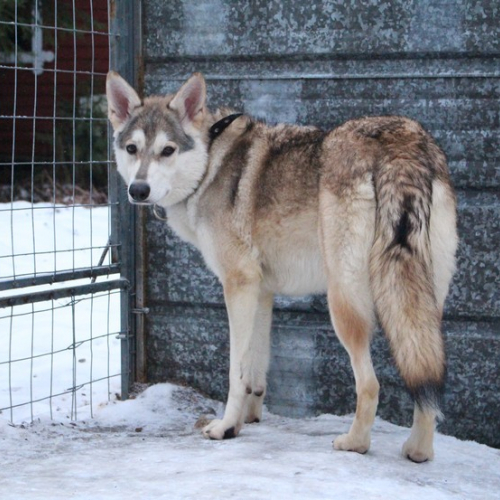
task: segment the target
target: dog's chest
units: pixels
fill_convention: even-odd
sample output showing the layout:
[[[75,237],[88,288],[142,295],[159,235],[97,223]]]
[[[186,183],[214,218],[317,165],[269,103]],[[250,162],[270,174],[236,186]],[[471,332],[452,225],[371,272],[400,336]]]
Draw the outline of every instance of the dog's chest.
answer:
[[[185,203],[180,203],[168,208],[167,212],[169,224],[174,231],[181,239],[198,247],[199,245],[196,233],[192,223],[190,222],[187,207]]]

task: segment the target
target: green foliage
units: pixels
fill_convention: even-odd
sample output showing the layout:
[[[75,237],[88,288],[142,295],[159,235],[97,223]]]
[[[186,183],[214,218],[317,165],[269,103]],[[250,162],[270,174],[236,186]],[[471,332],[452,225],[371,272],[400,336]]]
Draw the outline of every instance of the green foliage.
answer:
[[[24,26],[24,24],[33,24],[33,16],[32,12],[33,0],[2,0],[0,3],[0,20],[11,24],[2,24],[0,30],[0,53],[5,54],[10,54],[15,52],[17,40],[18,50],[22,51],[31,50],[31,34],[32,30],[30,26]]]
[[[38,11],[38,16],[42,26],[47,27],[43,29],[44,45],[51,47],[54,43],[54,28],[67,30],[76,29],[80,31],[90,31],[92,27],[96,30],[107,29],[102,24],[92,20],[88,12],[80,10],[73,11],[72,2],[63,2],[55,0],[38,0],[38,4],[33,0],[0,0],[0,40],[0,53],[6,55],[15,53],[17,41],[18,52],[31,52],[31,39],[33,29],[31,25],[36,24],[35,11]],[[63,42],[65,37],[72,35],[67,31],[60,31],[58,35],[59,43]],[[81,37],[81,32],[76,35]]]
[[[64,123],[57,132],[58,142],[57,160],[65,162],[81,162],[107,160],[107,127],[106,100],[105,96],[99,95],[93,98],[81,97],[75,108],[75,122]],[[73,103],[61,100],[58,104],[58,117],[71,117],[73,113]],[[87,96],[90,92],[81,92],[77,94]]]
[[[96,95],[93,99],[81,97],[75,108],[75,121],[59,121],[55,138],[55,156],[58,163],[58,182],[62,184],[71,184],[74,178],[77,185],[85,189],[97,188],[99,190],[107,190],[108,174],[108,124],[106,110],[106,98],[102,95]],[[73,117],[73,102],[59,101],[58,106],[58,117]],[[89,89],[81,89],[79,95],[90,95]],[[49,137],[44,137],[45,141],[51,143],[54,139],[51,133]]]

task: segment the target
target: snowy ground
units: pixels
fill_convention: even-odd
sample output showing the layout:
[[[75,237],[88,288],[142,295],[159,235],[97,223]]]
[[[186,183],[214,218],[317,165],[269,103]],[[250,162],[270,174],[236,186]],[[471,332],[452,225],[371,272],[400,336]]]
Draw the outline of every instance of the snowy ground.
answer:
[[[222,412],[221,404],[203,398],[191,390],[162,383],[149,388],[134,400],[111,403],[97,410],[95,420],[78,423],[41,421],[28,428],[13,428],[0,420],[0,489],[2,499],[156,499],[326,499],[448,499],[487,500],[500,498],[500,451],[472,442],[463,442],[439,434],[436,439],[436,457],[433,462],[417,465],[401,457],[398,452],[409,431],[377,419],[374,430],[371,450],[365,455],[334,451],[331,445],[332,438],[348,428],[351,418],[326,415],[318,418],[297,420],[266,414],[262,423],[245,426],[239,438],[220,442],[204,440],[194,425],[201,414]]]
[[[290,419],[266,413],[262,423],[245,426],[237,439],[220,442],[204,440],[195,425],[200,416],[222,414],[223,405],[204,398],[192,390],[167,384],[153,385],[135,399],[123,402],[110,398],[119,387],[119,377],[105,378],[119,372],[119,343],[112,332],[118,331],[118,296],[86,298],[73,305],[66,300],[56,301],[53,317],[51,304],[36,304],[34,316],[31,307],[15,308],[15,316],[11,320],[11,309],[0,310],[0,408],[63,391],[72,386],[81,386],[73,395],[67,394],[0,414],[0,499],[170,499],[352,499],[457,499],[500,500],[500,451],[475,443],[438,435],[435,441],[436,457],[434,462],[418,465],[400,457],[400,449],[410,431],[377,419],[374,429],[371,450],[365,455],[333,451],[331,443],[335,436],[348,430],[352,417],[323,416],[311,419]],[[0,226],[4,230],[0,244],[0,257],[16,253],[16,274],[63,269],[95,263],[101,251],[84,250],[90,246],[104,245],[109,231],[107,209],[77,209],[39,205],[35,211],[21,202],[13,215],[15,232],[10,234],[10,206],[0,205]],[[0,259],[0,278],[12,274],[12,259]],[[78,248],[75,262],[71,252],[62,251],[55,256],[45,252],[56,246],[59,250]],[[90,384],[86,382],[102,376],[105,380]],[[22,255],[32,253],[34,240],[38,255]],[[75,409],[78,421],[69,420]],[[10,358],[28,360],[5,363]],[[12,414],[17,425],[10,425]],[[31,361],[31,354],[40,356]]]
[[[15,407],[2,413],[16,423],[47,415],[69,416],[85,418],[92,414],[92,408],[120,390],[120,341],[115,338],[120,330],[119,293],[114,291],[89,295],[0,309],[0,414],[2,408]],[[10,204],[0,204],[0,281],[58,271],[64,271],[97,265],[108,240],[109,230],[109,213],[107,207],[76,207],[43,203],[33,205],[23,201]],[[0,291],[0,297],[63,287],[68,283]],[[90,279],[71,281],[71,286],[90,283]],[[109,277],[103,276],[97,281],[104,281]]]

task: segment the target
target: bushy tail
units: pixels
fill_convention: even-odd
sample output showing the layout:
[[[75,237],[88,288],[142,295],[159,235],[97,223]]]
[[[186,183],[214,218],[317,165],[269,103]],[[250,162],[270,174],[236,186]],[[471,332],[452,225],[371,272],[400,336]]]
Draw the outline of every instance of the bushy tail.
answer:
[[[394,160],[380,167],[374,178],[377,200],[376,231],[370,263],[372,290],[379,317],[390,344],[398,368],[410,392],[421,409],[431,409],[439,412],[439,402],[445,375],[445,359],[444,346],[441,330],[441,312],[436,302],[430,238],[430,219],[432,203],[432,175],[428,168],[417,161],[407,158],[400,160]]]

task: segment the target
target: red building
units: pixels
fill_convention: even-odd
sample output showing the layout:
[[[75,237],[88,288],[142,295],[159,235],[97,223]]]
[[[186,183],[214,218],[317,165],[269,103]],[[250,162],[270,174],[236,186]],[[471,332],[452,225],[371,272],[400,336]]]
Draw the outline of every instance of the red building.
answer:
[[[108,10],[107,2],[88,0],[75,0],[41,1],[36,8],[35,1],[18,1],[9,8],[0,9],[0,29],[2,33],[0,42],[0,184],[9,184],[26,175],[26,170],[38,169],[42,165],[73,165],[77,170],[94,162],[107,160],[101,148],[106,139],[104,109],[105,76],[108,70],[109,59]],[[9,173],[14,165],[14,181]]]

